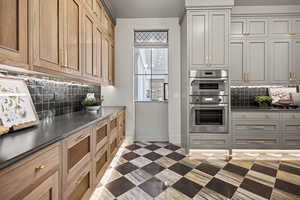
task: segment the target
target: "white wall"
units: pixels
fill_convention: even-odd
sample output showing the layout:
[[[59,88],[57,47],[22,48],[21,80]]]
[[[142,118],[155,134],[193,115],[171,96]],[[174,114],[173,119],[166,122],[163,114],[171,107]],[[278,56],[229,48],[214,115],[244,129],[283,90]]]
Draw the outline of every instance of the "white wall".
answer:
[[[168,114],[169,128],[168,126],[169,134],[169,141],[175,144],[180,144],[180,97],[180,27],[178,18],[164,18],[160,19],[148,18],[142,18],[138,19],[117,19],[117,23],[115,33],[116,44],[115,48],[116,58],[116,69],[115,71],[116,87],[102,87],[102,93],[105,99],[104,104],[106,106],[110,106],[125,105],[127,108],[126,128],[128,139],[135,139],[135,116],[134,93],[133,85],[134,81],[134,30],[157,30],[161,29],[165,30],[169,30],[169,91]]]

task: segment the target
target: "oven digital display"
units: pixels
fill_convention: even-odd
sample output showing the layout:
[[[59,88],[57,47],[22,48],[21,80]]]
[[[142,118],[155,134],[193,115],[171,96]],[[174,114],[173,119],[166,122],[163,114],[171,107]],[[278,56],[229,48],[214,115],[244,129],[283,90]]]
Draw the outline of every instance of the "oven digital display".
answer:
[[[209,90],[213,89],[214,90],[218,90],[219,88],[219,84],[217,83],[199,83],[199,89],[202,90]]]

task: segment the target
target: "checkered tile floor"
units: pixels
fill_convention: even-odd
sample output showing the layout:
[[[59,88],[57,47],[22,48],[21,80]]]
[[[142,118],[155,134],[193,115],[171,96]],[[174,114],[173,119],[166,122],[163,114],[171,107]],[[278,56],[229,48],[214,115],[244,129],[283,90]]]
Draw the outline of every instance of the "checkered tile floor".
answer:
[[[300,200],[300,160],[248,160],[232,159],[229,161],[219,159],[215,160],[208,159],[204,160],[196,160],[185,156],[183,149],[177,146],[167,143],[148,143],[136,142],[129,145],[123,145],[112,162],[110,167],[105,174],[96,190],[90,200],[108,200],[112,199],[125,200],[149,200],[153,199],[172,200],[185,200],[189,199],[210,200],[223,200],[227,199],[242,200],[264,200],[268,199],[275,200]]]

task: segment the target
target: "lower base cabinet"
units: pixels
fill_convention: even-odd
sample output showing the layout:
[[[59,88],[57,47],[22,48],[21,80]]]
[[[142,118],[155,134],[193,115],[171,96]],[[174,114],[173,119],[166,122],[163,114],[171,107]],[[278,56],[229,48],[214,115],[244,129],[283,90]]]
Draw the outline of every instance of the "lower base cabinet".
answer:
[[[82,130],[30,156],[7,168],[0,170],[0,200],[17,200],[21,199],[28,200],[88,200],[104,174],[107,168],[117,151],[120,145],[119,136],[124,134],[124,130],[117,121],[122,119],[115,116],[121,116],[119,113],[112,118],[109,117]],[[111,127],[113,130],[111,133]],[[125,113],[124,111],[119,111]]]

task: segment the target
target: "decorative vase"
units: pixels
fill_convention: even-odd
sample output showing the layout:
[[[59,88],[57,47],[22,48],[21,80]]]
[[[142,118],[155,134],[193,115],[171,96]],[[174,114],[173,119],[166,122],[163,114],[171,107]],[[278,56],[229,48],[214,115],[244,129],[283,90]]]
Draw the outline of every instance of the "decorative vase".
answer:
[[[91,112],[97,112],[100,108],[102,106],[86,106],[85,109],[86,107],[86,111]]]

